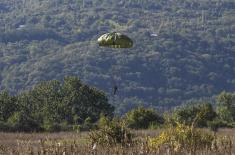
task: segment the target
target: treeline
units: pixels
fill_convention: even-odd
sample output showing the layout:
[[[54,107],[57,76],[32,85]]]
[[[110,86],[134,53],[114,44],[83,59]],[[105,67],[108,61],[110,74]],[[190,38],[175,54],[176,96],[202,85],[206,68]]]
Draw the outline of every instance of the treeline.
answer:
[[[113,117],[114,108],[108,102],[108,100],[104,93],[94,88],[92,88],[82,83],[78,78],[74,77],[65,77],[63,83],[56,80],[46,82],[42,82],[34,87],[32,90],[12,96],[7,92],[3,90],[0,94],[0,130],[3,131],[51,131],[70,130],[78,128],[79,124],[85,129],[90,127],[87,125],[96,122],[101,114],[108,117]]]
[[[126,123],[127,127],[134,129],[148,129],[165,128],[170,124],[174,126],[180,123],[189,126],[194,126],[200,128],[209,128],[215,132],[218,128],[231,128],[235,127],[235,93],[225,92],[221,92],[219,95],[215,96],[215,100],[209,101],[198,100],[198,101],[195,100],[189,103],[178,106],[173,109],[165,111],[161,111],[161,113],[159,113],[160,110],[156,108],[148,108],[140,107],[134,108],[126,113],[120,119]]]
[[[235,127],[235,93],[221,92],[216,98],[216,106],[208,102],[202,102],[198,101],[198,103],[190,104],[178,107],[174,110],[170,112],[165,112],[161,115],[155,111],[157,109],[146,108],[140,107],[132,110],[126,113],[122,119],[126,122],[128,127],[136,129],[152,129],[166,127],[170,124],[174,126],[178,124],[178,123],[183,124],[188,126],[192,126],[201,128],[205,127],[209,128],[215,132],[218,128],[228,127],[230,128]]]
[[[154,129],[163,127],[170,122],[172,124],[179,122],[188,125],[197,124],[198,127],[209,127],[215,131],[218,127],[235,127],[235,93],[229,93],[223,92],[217,96],[217,104],[214,108],[211,103],[199,103],[176,108],[173,112],[166,112],[163,114],[159,114],[156,109],[140,107],[133,109],[120,117],[114,116],[114,107],[108,103],[108,100],[105,94],[101,91],[84,84],[76,77],[67,77],[61,82],[54,80],[38,83],[32,90],[21,93],[17,95],[11,95],[6,91],[2,91],[0,94],[0,131],[11,131],[38,132],[47,131],[52,132],[59,131],[88,130],[96,128],[101,125],[104,120],[121,120],[125,123],[127,127],[135,129],[145,129],[149,128]]]

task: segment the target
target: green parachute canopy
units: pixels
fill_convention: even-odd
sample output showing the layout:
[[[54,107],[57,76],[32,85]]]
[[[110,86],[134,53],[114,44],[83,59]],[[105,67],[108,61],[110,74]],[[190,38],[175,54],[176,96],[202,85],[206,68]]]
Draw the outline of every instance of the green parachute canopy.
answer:
[[[133,47],[133,41],[127,36],[117,32],[111,32],[113,33],[108,33],[104,34],[98,38],[98,42],[99,46],[101,46],[113,48],[129,48]]]

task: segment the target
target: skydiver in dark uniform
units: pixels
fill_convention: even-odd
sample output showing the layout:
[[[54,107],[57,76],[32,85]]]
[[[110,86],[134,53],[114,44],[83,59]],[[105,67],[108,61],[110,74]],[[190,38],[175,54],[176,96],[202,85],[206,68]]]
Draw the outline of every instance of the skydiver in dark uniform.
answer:
[[[114,85],[113,90],[113,95],[117,95],[116,94],[118,90],[118,89],[117,85]]]

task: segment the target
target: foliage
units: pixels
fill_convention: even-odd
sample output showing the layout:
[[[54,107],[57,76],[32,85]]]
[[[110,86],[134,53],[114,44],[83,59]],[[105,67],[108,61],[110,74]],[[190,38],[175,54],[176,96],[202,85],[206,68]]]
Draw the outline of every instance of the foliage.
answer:
[[[105,116],[102,114],[101,114],[99,119],[97,123],[98,127],[98,128],[102,128],[108,125],[110,120],[111,119],[109,119]]]
[[[0,111],[1,121],[6,123],[10,126],[9,130],[20,131],[53,131],[68,130],[72,129],[72,125],[81,125],[83,129],[89,130],[88,129],[92,128],[92,123],[96,122],[99,118],[101,113],[112,118],[114,109],[108,102],[108,100],[104,93],[98,90],[99,89],[92,88],[82,83],[79,78],[75,77],[66,77],[63,83],[56,80],[46,81],[42,82],[37,85],[31,90],[14,96],[10,96],[7,92],[2,92],[0,95],[0,101],[1,107]]]
[[[2,91],[1,93],[0,91],[0,121],[6,121],[14,112],[17,109],[16,98],[12,96],[6,91]]]
[[[87,117],[81,127],[82,130],[88,131],[94,128],[94,123],[93,125],[92,121],[90,117]]]
[[[208,128],[212,131],[217,132],[219,128],[231,128],[235,127],[233,124],[226,122],[228,121],[223,121],[223,120],[216,118],[218,119],[216,119],[212,121],[208,121],[207,124]]]
[[[217,108],[217,112],[220,119],[227,122],[231,122],[235,121],[235,93],[231,93],[224,92],[220,93],[217,97],[217,104],[218,104]]]
[[[151,126],[156,125],[156,126],[164,123],[163,118],[157,114],[157,112],[153,109],[148,108],[148,109],[143,107],[139,107],[139,108],[134,109],[125,114],[124,119],[126,123],[129,128],[138,129],[146,129]]]
[[[98,130],[95,130],[90,133],[89,134],[89,141],[90,141],[92,145],[99,145],[108,147],[109,146],[117,145],[128,146],[132,145],[134,141],[133,139],[133,135],[127,127],[126,127],[124,122],[120,120],[114,119],[110,121],[110,120],[103,118],[102,119],[102,125],[101,123]]]
[[[174,120],[175,120],[188,125],[192,124],[194,122],[196,126],[203,127],[207,126],[207,122],[209,121],[213,121],[216,117],[216,113],[213,108],[211,104],[209,103],[201,103],[203,104],[186,105],[188,106],[181,107],[179,108],[174,111],[173,116]]]
[[[178,122],[177,121],[177,126],[166,129],[162,132],[160,134],[158,137],[152,138],[149,139],[149,146],[153,149],[160,149],[166,148],[170,149],[171,152],[179,154],[196,154],[201,150],[213,150],[213,148],[215,152],[219,151],[218,146],[226,147],[226,148],[231,150],[231,141],[232,140],[227,137],[221,137],[219,138],[215,136],[211,133],[203,130],[201,129],[195,128],[191,126],[185,125]],[[222,143],[225,145],[220,145]]]
[[[7,131],[12,131],[16,132],[17,131],[32,132],[36,132],[42,130],[40,126],[38,125],[40,124],[28,116],[28,112],[27,114],[23,112],[19,111],[20,112],[14,112],[13,115],[12,115],[8,118],[7,123],[9,125],[7,130],[5,130],[5,131],[9,130]],[[47,129],[45,128],[44,128],[45,130]]]

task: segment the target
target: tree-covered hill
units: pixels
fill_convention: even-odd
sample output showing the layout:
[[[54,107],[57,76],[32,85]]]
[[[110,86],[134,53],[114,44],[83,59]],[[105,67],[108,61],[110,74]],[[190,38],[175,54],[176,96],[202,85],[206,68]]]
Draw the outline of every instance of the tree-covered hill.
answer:
[[[223,90],[235,92],[235,0],[182,0],[178,1],[166,0],[71,0],[1,0],[0,7],[0,90],[6,89],[13,93],[17,93],[30,88],[41,81],[56,79],[61,80],[66,76],[79,76],[82,81],[106,91],[119,113],[125,112],[139,104],[166,107],[175,106],[192,99],[198,99],[215,95]],[[111,49],[98,47],[96,40],[101,34],[113,31],[119,31],[126,34],[134,40],[134,49]],[[118,86],[118,95],[113,99],[111,95],[114,83]]]

